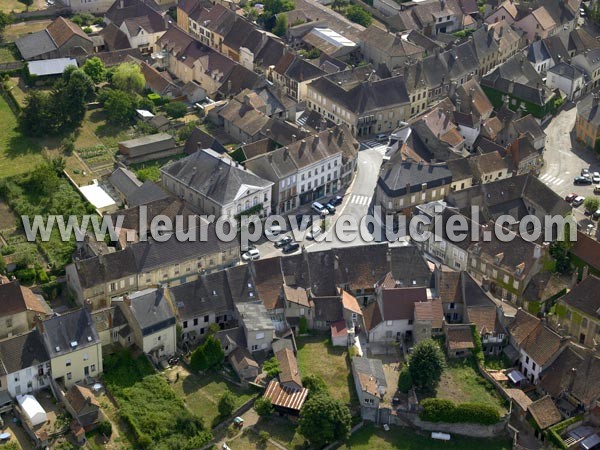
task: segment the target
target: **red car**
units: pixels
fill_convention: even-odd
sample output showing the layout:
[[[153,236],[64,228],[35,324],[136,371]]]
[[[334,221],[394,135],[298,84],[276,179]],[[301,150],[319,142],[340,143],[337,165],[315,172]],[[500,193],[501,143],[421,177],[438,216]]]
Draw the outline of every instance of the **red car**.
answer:
[[[565,200],[569,203],[571,203],[577,196],[577,194],[573,193],[571,193],[565,197]]]

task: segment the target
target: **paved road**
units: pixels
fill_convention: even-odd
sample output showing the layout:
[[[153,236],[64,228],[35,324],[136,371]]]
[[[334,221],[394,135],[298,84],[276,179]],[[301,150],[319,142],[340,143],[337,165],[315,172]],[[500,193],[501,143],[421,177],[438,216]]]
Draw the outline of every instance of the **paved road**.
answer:
[[[325,217],[327,231],[315,241],[306,240],[301,238],[296,240],[309,251],[318,251],[346,245],[359,245],[366,242],[357,238],[351,243],[346,243],[338,239],[335,233],[335,223],[342,215],[354,217],[357,223],[371,210],[376,183],[386,146],[370,143],[372,147],[363,145],[358,157],[358,166],[355,179],[344,195],[343,203],[337,207],[336,215]],[[257,245],[262,259],[282,254],[281,250],[275,248],[273,242],[263,241]],[[296,214],[300,212],[307,213],[311,205],[307,205],[300,211],[292,213]],[[363,232],[365,236],[370,235],[369,230],[363,226]],[[279,236],[292,235],[291,230]],[[314,226],[320,226],[320,220],[316,220]]]
[[[544,156],[545,164],[540,174],[540,179],[562,197],[572,193],[586,197],[593,195],[593,186],[574,186],[573,177],[580,175],[582,168],[590,168],[591,172],[600,171],[600,163],[595,155],[576,141],[573,132],[576,116],[576,107],[572,105],[569,109],[565,109],[550,122],[545,130],[547,136]],[[579,207],[575,212],[577,220],[583,218],[583,207]]]

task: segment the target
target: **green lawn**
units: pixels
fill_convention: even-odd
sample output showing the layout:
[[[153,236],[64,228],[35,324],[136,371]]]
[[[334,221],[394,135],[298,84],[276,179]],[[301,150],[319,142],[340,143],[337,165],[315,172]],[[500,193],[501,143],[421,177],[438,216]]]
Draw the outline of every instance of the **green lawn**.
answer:
[[[17,127],[17,120],[4,98],[0,96],[0,178],[3,178],[24,173],[31,170],[37,164],[43,162],[43,158],[38,144],[30,138],[22,136]]]
[[[347,355],[347,349],[342,347],[333,347],[330,343],[328,338],[322,335],[313,337],[300,337],[297,339],[299,368],[302,376],[312,374],[316,374],[323,378],[329,389],[330,394],[335,398],[347,403],[355,401],[356,397],[350,364]]]
[[[259,442],[258,433],[255,433],[249,430],[245,430],[247,431],[242,435],[234,439],[227,442],[228,446],[233,449],[238,450],[253,450],[257,449],[266,450],[278,450],[279,448],[272,444],[268,442],[266,444],[262,444]]]
[[[449,442],[434,440],[424,435],[420,435],[407,428],[397,427],[392,426],[390,430],[386,432],[382,429],[376,428],[372,425],[366,425],[351,436],[348,442],[340,447],[339,450],[371,450],[375,449],[380,450],[436,450],[440,449],[447,450],[509,450],[511,447],[511,442],[507,439],[502,438],[490,439],[481,439],[469,438],[453,435]]]
[[[303,449],[306,442],[303,436],[297,432],[297,425],[285,418],[273,416],[267,419],[260,419],[254,427],[255,430],[260,431],[267,431],[273,440],[283,445],[290,450]]]
[[[17,61],[17,57],[15,56],[15,52],[13,48],[9,46],[0,46],[0,63],[6,63],[13,62]]]
[[[172,384],[174,391],[180,395],[190,410],[196,415],[203,418],[204,422],[207,426],[211,426],[213,421],[218,415],[218,402],[222,395],[227,391],[231,391],[236,398],[236,408],[239,407],[252,397],[252,392],[229,383],[217,374],[212,374],[200,376],[182,371],[178,381]]]
[[[506,412],[506,406],[505,402],[496,391],[493,385],[481,376],[470,359],[450,361],[442,376],[437,392],[437,397],[454,401],[456,403],[464,403],[468,402],[481,403],[499,408],[501,416]]]

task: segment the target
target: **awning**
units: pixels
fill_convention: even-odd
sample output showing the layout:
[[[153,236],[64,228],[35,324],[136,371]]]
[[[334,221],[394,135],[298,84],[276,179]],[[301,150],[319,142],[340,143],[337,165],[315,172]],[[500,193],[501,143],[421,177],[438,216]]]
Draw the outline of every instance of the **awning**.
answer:
[[[586,450],[590,450],[596,448],[596,446],[600,445],[600,436],[597,432],[596,434],[590,436],[583,440],[580,445],[582,449]]]
[[[517,384],[526,379],[524,375],[519,371],[517,370],[513,370],[507,374],[508,378],[515,384]]]

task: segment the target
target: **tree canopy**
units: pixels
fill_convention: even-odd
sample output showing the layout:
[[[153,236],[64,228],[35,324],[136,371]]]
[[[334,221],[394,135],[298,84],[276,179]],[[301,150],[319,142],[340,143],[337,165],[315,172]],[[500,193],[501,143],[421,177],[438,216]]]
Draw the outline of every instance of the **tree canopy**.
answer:
[[[112,83],[115,88],[125,92],[132,92],[139,93],[145,88],[145,79],[141,71],[140,66],[134,63],[123,63],[117,66],[112,75]]]
[[[97,84],[105,81],[106,77],[106,69],[103,62],[97,57],[94,57],[87,60],[82,67],[82,70]]]
[[[415,346],[412,354],[409,360],[409,369],[413,384],[418,390],[425,391],[434,391],[439,383],[442,374],[446,366],[444,355],[437,342],[430,340],[426,340],[419,343]]]
[[[305,403],[300,411],[299,426],[299,431],[310,443],[313,447],[320,448],[339,439],[345,439],[349,434],[351,426],[351,414],[348,407],[338,400],[334,399],[328,395],[320,394],[311,396]]]
[[[203,370],[208,370],[215,369],[221,365],[224,359],[224,353],[220,343],[213,335],[207,337],[205,342],[195,349],[191,357],[190,365],[192,369],[196,371]]]
[[[368,27],[372,22],[372,16],[365,10],[361,6],[357,5],[351,5],[346,7],[344,12],[346,17],[350,20],[363,26]]]
[[[230,391],[226,391],[221,397],[219,401],[218,406],[219,415],[223,418],[228,417],[232,414],[235,409],[235,397]]]
[[[267,373],[268,376],[272,378],[277,376],[281,371],[278,361],[276,357],[272,357],[264,362],[263,365],[263,371]]]

